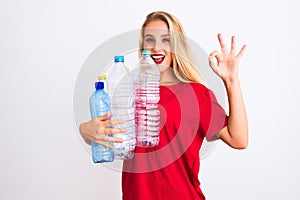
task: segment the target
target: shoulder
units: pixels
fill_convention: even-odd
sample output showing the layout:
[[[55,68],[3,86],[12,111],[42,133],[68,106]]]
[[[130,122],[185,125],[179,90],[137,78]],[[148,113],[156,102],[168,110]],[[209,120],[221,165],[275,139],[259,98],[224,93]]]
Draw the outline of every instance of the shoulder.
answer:
[[[206,92],[209,90],[206,86],[200,83],[189,83],[189,84],[194,90]]]
[[[189,83],[189,84],[197,94],[202,95],[210,95],[208,94],[212,91],[204,85],[200,83]]]
[[[200,83],[189,83],[189,84],[193,89],[198,98],[198,100],[206,101],[211,102],[214,98],[215,96],[213,92],[206,86]]]

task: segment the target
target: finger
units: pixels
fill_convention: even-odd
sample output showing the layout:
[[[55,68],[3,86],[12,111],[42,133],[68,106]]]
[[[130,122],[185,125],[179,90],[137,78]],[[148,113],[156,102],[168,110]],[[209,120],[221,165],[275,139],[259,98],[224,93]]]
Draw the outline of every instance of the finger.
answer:
[[[104,122],[104,126],[108,127],[106,126],[112,126],[124,123],[124,120],[118,119],[114,120],[109,120]]]
[[[108,120],[111,115],[111,113],[106,113],[105,115],[99,116],[97,118],[98,120],[103,121]]]
[[[240,51],[237,55],[238,58],[241,58],[245,51],[247,46],[245,45],[244,44]]]
[[[104,134],[114,134],[125,133],[126,131],[126,129],[118,128],[108,128],[104,129]]]
[[[223,54],[228,54],[227,48],[225,43],[223,39],[221,34],[219,32],[218,37],[218,39],[220,44],[221,50]]]
[[[223,60],[222,55],[216,50],[210,54],[210,57],[214,58],[214,56],[217,60],[219,65],[219,62],[222,62]]]
[[[121,143],[123,142],[123,139],[110,136],[106,136],[106,141],[108,142]]]
[[[235,55],[236,47],[236,37],[234,36],[232,36],[231,43],[231,48],[230,53],[231,55]]]
[[[103,146],[112,150],[115,150],[115,147],[111,145],[110,145],[107,143],[101,140],[97,141],[98,140],[94,141],[96,143]]]

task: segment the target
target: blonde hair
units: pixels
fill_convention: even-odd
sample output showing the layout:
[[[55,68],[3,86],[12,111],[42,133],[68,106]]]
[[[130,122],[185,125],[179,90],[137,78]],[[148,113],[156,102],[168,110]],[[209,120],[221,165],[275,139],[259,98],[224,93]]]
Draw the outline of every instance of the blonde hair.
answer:
[[[182,82],[187,82],[185,83],[194,82],[205,84],[203,80],[202,75],[195,65],[193,64],[193,60],[191,55],[190,48],[187,42],[187,39],[185,35],[184,30],[181,24],[178,19],[174,16],[166,12],[160,11],[156,11],[158,12],[153,12],[147,15],[146,19],[143,24],[140,34],[139,47],[140,49],[139,54],[141,57],[141,51],[143,50],[144,36],[144,29],[150,22],[155,21],[162,21],[166,23],[169,29],[170,35],[170,39],[172,58],[172,66],[175,76]]]

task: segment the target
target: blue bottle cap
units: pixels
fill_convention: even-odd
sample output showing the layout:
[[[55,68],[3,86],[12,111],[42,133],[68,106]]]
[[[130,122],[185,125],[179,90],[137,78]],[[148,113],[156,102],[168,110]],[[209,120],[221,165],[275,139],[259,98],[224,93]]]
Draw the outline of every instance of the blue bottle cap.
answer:
[[[117,62],[124,62],[124,56],[120,55],[116,55],[118,56],[114,56],[114,61]]]
[[[95,82],[95,87],[98,91],[98,89],[103,89],[104,87],[104,83],[102,82]]]
[[[142,55],[151,55],[151,50],[142,50]]]

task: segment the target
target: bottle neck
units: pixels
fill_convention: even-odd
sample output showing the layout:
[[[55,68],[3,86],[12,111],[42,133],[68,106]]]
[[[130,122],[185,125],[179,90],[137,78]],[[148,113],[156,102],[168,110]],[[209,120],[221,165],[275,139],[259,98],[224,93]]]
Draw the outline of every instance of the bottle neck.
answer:
[[[117,72],[121,74],[115,74],[113,75],[119,76],[127,72],[126,67],[124,64],[124,62],[115,62],[115,66],[114,67],[115,69],[114,70],[119,71]]]

